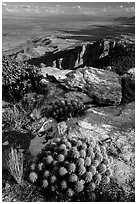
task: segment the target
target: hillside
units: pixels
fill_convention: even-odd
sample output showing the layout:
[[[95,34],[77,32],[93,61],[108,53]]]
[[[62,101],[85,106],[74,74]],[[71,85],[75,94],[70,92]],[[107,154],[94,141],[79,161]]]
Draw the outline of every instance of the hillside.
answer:
[[[118,21],[124,24],[135,24],[135,16],[131,17],[123,17],[115,18],[114,21]]]

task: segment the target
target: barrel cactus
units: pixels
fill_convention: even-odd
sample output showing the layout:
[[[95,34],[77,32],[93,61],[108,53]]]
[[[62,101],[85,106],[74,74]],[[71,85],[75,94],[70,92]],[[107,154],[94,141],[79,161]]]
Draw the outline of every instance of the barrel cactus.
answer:
[[[84,113],[86,109],[86,107],[81,101],[77,100],[69,100],[65,99],[63,100],[59,100],[54,102],[51,107],[49,111],[48,110],[48,115],[53,118],[57,120],[58,121],[66,120],[66,119],[70,117],[74,117],[80,115]],[[46,115],[46,112],[45,113]]]
[[[28,172],[28,177],[29,181],[36,185],[40,186],[45,194],[50,191],[57,195],[63,193],[61,194],[68,196],[71,200],[74,195],[77,196],[86,191],[90,192],[94,194],[95,189],[102,183],[104,185],[108,183],[112,174],[111,167],[111,163],[114,161],[107,155],[106,148],[97,142],[95,142],[94,138],[89,139],[81,138],[76,139],[67,137],[66,138],[62,137],[63,138],[54,138],[52,141],[48,142],[45,148],[37,157],[37,159],[30,166]],[[96,196],[92,196],[92,198]]]

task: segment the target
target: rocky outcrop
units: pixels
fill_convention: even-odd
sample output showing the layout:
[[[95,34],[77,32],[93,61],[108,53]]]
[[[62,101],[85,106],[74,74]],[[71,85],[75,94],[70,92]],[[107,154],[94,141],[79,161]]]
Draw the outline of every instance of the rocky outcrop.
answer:
[[[102,70],[95,68],[90,67],[86,67],[84,68],[80,68],[75,71],[72,72],[67,75],[67,78],[63,84],[64,86],[70,90],[80,91],[85,93],[89,96],[98,104],[107,104],[107,105],[111,104],[115,104],[120,103],[122,95],[121,85],[119,81],[118,75],[108,71]]]
[[[46,66],[50,66],[55,67],[61,69],[71,69],[71,70],[79,68],[79,67],[90,66],[101,68],[105,68],[105,67],[113,65],[114,66],[113,71],[119,74],[123,73],[127,68],[128,66],[128,69],[134,66],[134,46],[135,42],[133,38],[131,38],[128,36],[122,36],[119,38],[107,38],[96,41],[98,42],[92,43],[88,43],[82,44],[78,46],[72,47],[62,50],[58,50],[51,52],[46,52],[45,54],[38,58],[31,58],[28,62],[31,64],[39,65],[42,63],[46,65]],[[119,64],[120,63],[116,62],[120,60],[121,65],[122,63],[122,68],[118,66]],[[127,57],[123,58],[123,56],[124,55]],[[117,57],[120,56],[120,58]],[[133,56],[128,56],[131,55]]]
[[[71,70],[86,66],[91,66],[101,68],[105,68],[109,66],[114,66],[112,70],[113,71],[119,74],[123,74],[124,70],[129,69],[134,66],[134,46],[135,42],[134,38],[124,35],[118,38],[107,38],[99,40],[95,43],[89,42],[79,45],[75,45],[70,41],[68,46],[68,41],[66,38],[64,41],[58,38],[42,38],[34,40],[33,41],[21,46],[22,47],[17,49],[4,52],[2,52],[10,56],[18,61],[26,61],[31,64],[37,65],[38,66],[42,66],[44,63],[44,67],[49,66],[56,68],[63,69],[71,69]],[[121,59],[121,58],[125,53],[127,57]],[[132,53],[133,54],[132,59],[128,55]],[[119,59],[122,64],[122,68],[119,65]],[[117,55],[121,57],[117,59]]]
[[[124,103],[128,103],[134,101],[135,101],[135,68],[132,68],[129,70],[123,75],[121,81],[122,79],[122,102]]]
[[[74,40],[64,39],[64,40],[60,38],[44,37],[38,37],[21,44],[18,46],[9,50],[3,50],[3,55],[7,55],[11,57],[13,59],[20,62],[30,60],[28,59],[37,58],[39,59],[40,57],[50,53],[51,54],[57,51],[61,50],[68,49],[68,47],[72,46],[77,42]]]
[[[93,66],[95,62],[99,59],[103,58],[109,55],[109,52],[116,46],[117,42],[117,40],[115,39],[102,39],[94,43],[85,43],[85,44],[74,47],[71,47],[67,49],[63,50],[59,50],[51,52],[48,52],[44,55],[38,58],[33,58],[28,61],[30,64],[34,64],[37,65],[41,63],[45,64],[47,66],[52,66],[56,67],[60,69],[75,69],[81,66]]]

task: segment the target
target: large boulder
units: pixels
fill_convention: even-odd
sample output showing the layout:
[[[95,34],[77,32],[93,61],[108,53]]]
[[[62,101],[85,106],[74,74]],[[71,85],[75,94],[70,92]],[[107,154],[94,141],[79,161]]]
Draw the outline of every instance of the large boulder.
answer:
[[[64,98],[68,99],[69,100],[77,100],[82,102],[83,103],[92,103],[93,101],[94,100],[85,93],[78,91],[71,91],[67,92],[65,95],[64,93]]]
[[[75,71],[71,72],[72,73],[67,74],[67,78],[63,84],[64,84],[64,86],[70,90],[74,90],[84,92],[88,94],[96,103],[101,104],[116,104],[121,102],[122,93],[121,89],[121,85],[119,81],[118,75],[114,73],[108,71],[90,67],[86,67],[84,68],[80,68]]]

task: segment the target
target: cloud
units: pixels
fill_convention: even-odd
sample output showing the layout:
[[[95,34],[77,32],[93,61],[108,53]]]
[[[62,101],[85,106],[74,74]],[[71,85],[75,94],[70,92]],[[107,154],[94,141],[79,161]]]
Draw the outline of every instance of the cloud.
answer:
[[[123,9],[126,11],[124,12],[135,12],[135,7],[127,7]]]
[[[107,12],[107,9],[103,9],[100,11]]]
[[[135,7],[130,7],[130,10],[135,11]]]
[[[6,7],[6,11],[12,13],[19,12],[19,11],[14,9],[14,10],[7,8]]]
[[[3,11],[6,15],[6,13],[9,14],[7,13],[11,14],[15,14],[15,15],[20,13],[20,15],[32,15],[39,14],[42,10],[35,6],[23,5],[8,5],[5,7],[4,5],[3,10]]]
[[[76,9],[80,9],[81,11],[81,6],[73,6],[72,8]]]
[[[121,3],[119,4],[114,7],[115,6],[104,6],[101,8],[83,7],[85,6],[76,5],[71,7],[57,4],[57,3],[53,6],[43,6],[37,5],[39,6],[33,5],[28,5],[28,3],[18,4],[8,4],[2,3],[3,9],[4,14],[8,14],[8,13],[12,15],[12,13],[16,15],[20,13],[20,15],[33,15],[47,16],[56,15],[86,15],[101,16],[112,15],[132,15],[132,14],[135,10],[134,4],[126,4],[126,7],[120,4],[123,4]]]
[[[2,6],[6,7],[7,5],[8,4],[2,3]]]
[[[30,6],[28,5],[23,5],[22,8],[30,8]]]

